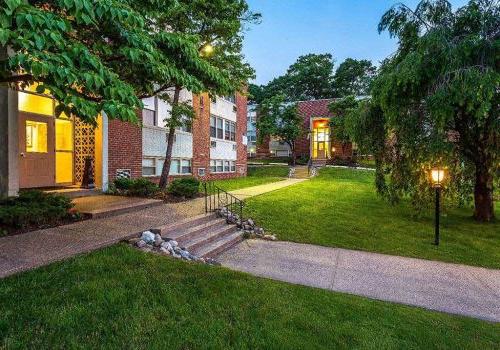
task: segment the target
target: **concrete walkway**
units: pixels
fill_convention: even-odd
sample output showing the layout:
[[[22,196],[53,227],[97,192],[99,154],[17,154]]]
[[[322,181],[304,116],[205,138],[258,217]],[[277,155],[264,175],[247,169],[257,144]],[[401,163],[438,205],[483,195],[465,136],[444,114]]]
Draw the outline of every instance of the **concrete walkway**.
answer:
[[[19,235],[0,238],[0,278],[22,271],[38,267],[59,260],[114,244],[126,238],[148,229],[171,223],[183,218],[204,214],[205,202],[203,197],[179,203],[164,204],[115,216],[83,221],[68,225],[25,233]],[[248,188],[232,192],[237,196],[243,199],[295,184],[301,181],[293,180],[286,180]],[[107,201],[113,202],[118,200],[122,197],[106,197]],[[81,207],[86,203],[86,199],[81,199]]]
[[[240,199],[244,199],[262,194],[280,189],[300,183],[308,179],[286,179],[286,180],[255,186],[236,190],[228,192]]]
[[[406,304],[444,312],[468,316],[491,321],[500,322],[500,270],[496,270],[388,255],[286,242],[271,242],[259,240],[246,240],[217,258],[224,266],[258,276],[304,285],[369,297],[370,298]]]

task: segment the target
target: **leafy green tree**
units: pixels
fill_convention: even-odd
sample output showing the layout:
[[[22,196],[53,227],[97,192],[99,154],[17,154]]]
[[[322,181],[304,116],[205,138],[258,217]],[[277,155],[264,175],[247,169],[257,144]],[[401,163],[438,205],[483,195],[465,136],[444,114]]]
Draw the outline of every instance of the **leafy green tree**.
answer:
[[[248,101],[249,103],[258,104],[264,100],[264,86],[260,85],[252,84],[251,82],[248,87]]]
[[[351,95],[356,96],[362,96],[370,94],[370,86],[376,72],[376,67],[372,65],[371,61],[367,60],[359,60],[348,58],[340,64],[335,73],[333,79],[333,88],[335,97],[343,97]]]
[[[343,154],[348,144],[352,142],[350,134],[346,124],[347,124],[347,120],[350,113],[357,108],[358,102],[354,96],[348,96],[341,99],[333,101],[329,106],[329,109],[333,116],[330,120],[331,137],[341,143]]]
[[[170,1],[163,1],[162,11],[156,11],[158,4],[158,0],[148,0],[148,16],[155,27],[168,28],[169,32],[187,35],[197,39],[199,54],[203,62],[213,70],[207,70],[204,65],[185,65],[181,56],[172,63],[181,65],[191,78],[203,87],[202,91],[207,92],[211,95],[228,95],[238,91],[245,93],[244,89],[248,80],[254,76],[254,70],[245,62],[241,52],[243,38],[242,29],[245,24],[258,23],[260,15],[250,11],[245,0],[220,0],[216,1],[202,0],[182,0],[176,1],[169,7]],[[159,185],[163,188],[167,187],[176,128],[186,124],[190,124],[195,116],[191,106],[179,101],[180,93],[184,87],[196,93],[201,89],[191,89],[191,84],[175,79],[163,82],[165,89],[169,92],[158,95],[172,105],[172,112],[165,121],[168,128],[167,139],[167,148]],[[214,52],[208,53],[207,48]]]
[[[264,100],[259,106],[257,112],[258,117],[256,124],[258,132],[258,142],[262,143],[266,138],[271,137],[288,144],[292,153],[292,164],[295,165],[296,155],[296,150],[295,143],[302,133],[303,120],[298,111],[297,103],[287,103],[284,95],[277,95],[269,99]]]
[[[392,147],[392,156],[386,158],[390,181],[389,185],[398,195],[409,194],[416,198],[420,197],[421,189],[427,182],[424,170],[438,163],[449,166],[451,185],[461,179],[467,179],[470,171],[472,175],[474,202],[474,218],[480,221],[491,221],[494,217],[493,189],[495,172],[498,168],[500,146],[499,91],[500,76],[498,61],[500,45],[500,6],[498,1],[472,0],[454,12],[450,3],[444,0],[425,0],[420,2],[414,10],[402,4],[396,5],[384,14],[379,25],[379,31],[387,31],[399,39],[399,47],[396,53],[386,61],[374,83],[373,98],[383,112]]]

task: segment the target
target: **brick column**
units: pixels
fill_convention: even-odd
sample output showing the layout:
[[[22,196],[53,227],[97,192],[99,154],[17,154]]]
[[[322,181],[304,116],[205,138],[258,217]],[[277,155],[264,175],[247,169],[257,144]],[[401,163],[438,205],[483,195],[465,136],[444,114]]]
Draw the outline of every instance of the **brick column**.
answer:
[[[140,125],[127,122],[123,122],[118,120],[109,120],[108,127],[108,167],[109,181],[112,182],[116,177],[117,169],[130,170],[132,179],[142,177],[142,129]],[[142,111],[137,112],[139,121],[142,121]]]
[[[236,102],[237,112],[236,131],[237,153],[236,170],[238,176],[247,176],[247,145],[243,145],[243,136],[246,136],[247,130],[247,97],[236,92]]]
[[[192,125],[193,145],[192,171],[194,176],[198,178],[198,168],[205,168],[205,173],[207,176],[209,172],[210,150],[210,99],[207,93],[197,95],[193,94],[193,106],[196,118],[194,120]]]

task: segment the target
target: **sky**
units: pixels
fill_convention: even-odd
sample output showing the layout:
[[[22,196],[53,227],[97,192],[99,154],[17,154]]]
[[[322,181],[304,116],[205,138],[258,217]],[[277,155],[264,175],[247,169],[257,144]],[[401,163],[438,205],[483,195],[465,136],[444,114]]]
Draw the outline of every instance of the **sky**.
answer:
[[[258,84],[265,84],[272,79],[285,73],[287,68],[301,55],[312,53],[331,53],[336,61],[335,68],[344,60],[349,57],[357,59],[370,59],[376,66],[383,59],[393,53],[397,47],[397,40],[389,37],[387,33],[378,34],[377,26],[383,14],[394,4],[398,2],[393,0],[247,0],[251,10],[262,14],[262,23],[258,25],[252,25],[245,34],[244,51],[247,61],[255,68],[257,77],[254,82]],[[451,0],[452,6],[456,8],[465,4],[468,0]],[[407,5],[414,9],[419,0],[402,0]]]

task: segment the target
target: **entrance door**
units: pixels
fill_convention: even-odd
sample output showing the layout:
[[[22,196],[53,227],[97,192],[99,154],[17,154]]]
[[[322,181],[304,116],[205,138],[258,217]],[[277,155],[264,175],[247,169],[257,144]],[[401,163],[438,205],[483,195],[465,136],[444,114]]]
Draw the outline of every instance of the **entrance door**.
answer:
[[[326,157],[326,150],[325,146],[326,146],[324,141],[317,143],[317,158],[321,159],[325,159]]]
[[[55,170],[54,121],[52,117],[28,114],[19,112],[19,153],[20,151],[19,174],[20,188],[45,187],[55,186]]]

